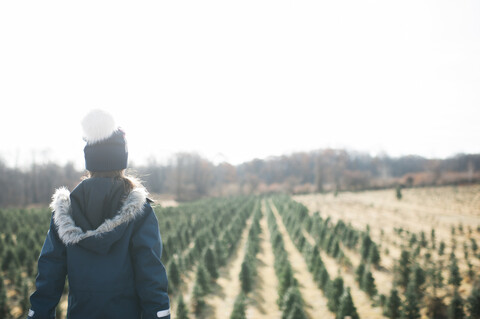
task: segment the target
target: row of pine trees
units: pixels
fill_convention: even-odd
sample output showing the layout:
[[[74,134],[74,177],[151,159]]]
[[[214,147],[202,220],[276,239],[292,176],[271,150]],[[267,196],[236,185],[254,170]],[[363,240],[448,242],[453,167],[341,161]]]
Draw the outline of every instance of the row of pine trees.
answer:
[[[437,250],[435,231],[432,230],[429,241],[423,232],[418,235],[402,230],[396,232],[405,234],[407,244],[402,246],[401,256],[396,262],[393,272],[394,281],[389,296],[379,294],[376,285],[372,270],[385,271],[381,266],[380,246],[371,239],[369,226],[365,231],[355,230],[350,224],[346,224],[340,219],[334,224],[329,217],[323,219],[318,212],[310,214],[305,206],[286,197],[275,197],[275,203],[294,242],[299,250],[303,252],[313,275],[319,287],[329,299],[330,310],[338,315],[340,300],[332,301],[330,295],[340,295],[339,289],[341,277],[335,278],[336,286],[329,285],[328,277],[318,252],[322,250],[332,257],[336,258],[337,262],[354,273],[359,289],[364,291],[371,299],[373,305],[381,307],[384,315],[391,319],[404,318],[413,319],[420,318],[423,308],[428,318],[480,318],[480,278],[473,270],[471,258],[480,258],[477,252],[478,247],[473,237],[468,238],[469,245],[464,244],[464,258],[468,267],[467,280],[473,283],[470,294],[466,299],[462,299],[459,288],[463,280],[455,254],[456,244],[453,236],[447,271],[448,277],[445,283],[443,261],[433,262],[433,255],[441,256],[445,254],[445,243],[441,240]],[[351,262],[343,253],[343,249],[349,249],[359,254],[362,262],[353,270]],[[315,239],[316,245],[312,248],[304,238],[303,231],[308,233]],[[439,296],[436,291],[443,288],[447,290],[447,295]],[[463,232],[460,225],[458,232]],[[453,227],[452,235],[456,234]],[[388,247],[385,251],[388,255]]]

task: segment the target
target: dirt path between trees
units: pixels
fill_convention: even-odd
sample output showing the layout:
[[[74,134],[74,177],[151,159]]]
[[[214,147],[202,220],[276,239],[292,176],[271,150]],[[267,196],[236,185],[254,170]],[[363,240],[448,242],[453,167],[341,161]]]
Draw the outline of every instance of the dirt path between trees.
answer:
[[[380,319],[387,318],[382,315],[382,311],[380,307],[371,307],[372,302],[366,294],[360,290],[356,282],[353,274],[342,269],[333,258],[329,256],[324,252],[320,251],[321,258],[329,274],[331,281],[339,274],[341,275],[344,281],[344,286],[347,286],[351,288],[351,295],[355,306],[360,317],[360,318],[371,319]],[[313,246],[315,242],[311,235],[304,231],[304,235],[309,243]]]
[[[260,221],[261,230],[260,239],[260,249],[257,258],[257,274],[256,283],[252,292],[249,296],[249,304],[246,311],[247,318],[252,319],[277,319],[281,317],[281,313],[276,302],[278,295],[278,280],[275,273],[274,264],[274,257],[272,248],[270,242],[270,232],[267,225],[265,201],[262,201],[262,205],[261,207],[263,215],[262,219]]]
[[[205,297],[206,307],[200,316],[196,318],[206,318],[210,319],[215,318],[222,319],[229,318],[231,314],[235,300],[241,290],[239,275],[244,256],[244,249],[248,236],[248,232],[252,223],[253,215],[247,220],[247,222],[235,251],[225,266],[219,269],[219,276],[212,288],[212,293]]]
[[[304,309],[310,319],[321,318],[332,318],[336,317],[327,309],[327,299],[316,285],[312,275],[309,271],[303,256],[294,245],[290,238],[281,218],[274,204],[270,202],[270,206],[276,218],[279,230],[284,240],[285,248],[288,254],[290,262],[294,272],[295,277],[299,283],[299,289],[304,300],[305,304]]]

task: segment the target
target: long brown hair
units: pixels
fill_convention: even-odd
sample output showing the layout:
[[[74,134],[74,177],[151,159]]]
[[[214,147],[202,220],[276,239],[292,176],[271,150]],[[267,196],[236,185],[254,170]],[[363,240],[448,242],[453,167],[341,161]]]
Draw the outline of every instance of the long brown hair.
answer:
[[[129,194],[134,188],[142,186],[140,181],[135,177],[130,175],[125,174],[125,169],[120,169],[122,170],[106,171],[101,172],[93,171],[87,171],[87,173],[85,177],[85,179],[89,178],[98,177],[106,177],[113,178],[119,180],[121,180],[124,184],[125,194]]]

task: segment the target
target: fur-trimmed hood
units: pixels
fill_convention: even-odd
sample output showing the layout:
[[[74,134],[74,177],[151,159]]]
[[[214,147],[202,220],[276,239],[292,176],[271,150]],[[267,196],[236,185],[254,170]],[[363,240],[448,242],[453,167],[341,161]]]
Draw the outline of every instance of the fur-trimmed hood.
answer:
[[[69,189],[63,187],[56,190],[52,197],[52,201],[50,208],[54,211],[53,215],[53,219],[56,226],[60,240],[66,245],[82,244],[81,241],[86,242],[90,242],[89,247],[95,250],[95,246],[99,246],[98,243],[92,242],[98,239],[107,240],[109,246],[119,238],[123,232],[121,229],[125,229],[125,227],[143,213],[145,204],[147,203],[147,197],[148,193],[145,188],[141,187],[134,188],[127,196],[117,214],[112,219],[107,219],[97,228],[93,230],[84,231],[81,227],[77,226],[72,215],[72,207]]]

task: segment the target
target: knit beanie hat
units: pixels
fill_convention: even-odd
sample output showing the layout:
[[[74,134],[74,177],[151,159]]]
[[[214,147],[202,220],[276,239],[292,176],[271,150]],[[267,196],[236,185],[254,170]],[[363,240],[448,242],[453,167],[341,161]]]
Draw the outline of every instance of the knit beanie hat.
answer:
[[[86,170],[98,172],[119,170],[127,168],[128,156],[127,141],[126,143],[125,134],[120,128],[116,126],[115,122],[112,116],[104,111],[100,110],[93,110],[84,117],[82,124],[84,135],[84,139],[87,143],[84,149],[85,161]]]

